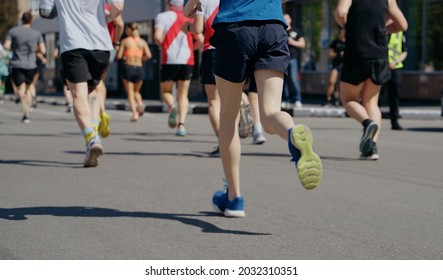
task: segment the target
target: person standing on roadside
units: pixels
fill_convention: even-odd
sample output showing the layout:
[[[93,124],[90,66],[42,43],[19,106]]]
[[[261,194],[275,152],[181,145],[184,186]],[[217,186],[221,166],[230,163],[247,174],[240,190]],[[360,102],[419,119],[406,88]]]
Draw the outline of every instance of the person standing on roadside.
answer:
[[[387,83],[383,85],[381,90],[381,94],[387,96],[389,104],[389,109],[391,125],[391,130],[403,130],[403,127],[399,124],[398,119],[400,118],[399,109],[399,95],[401,91],[401,78],[403,63],[407,56],[406,38],[403,32],[398,32],[388,35],[389,61],[389,68],[391,72],[391,79]]]
[[[83,167],[96,167],[99,163],[99,158],[104,152],[98,132],[100,106],[95,89],[100,82],[108,64],[111,52],[114,48],[106,24],[121,14],[124,6],[124,0],[41,0],[40,5],[40,14],[42,18],[54,18],[58,16],[60,31],[60,50],[63,67],[64,81],[73,95],[74,115],[86,142],[86,152]],[[111,5],[109,16],[105,14],[104,5],[106,1]]]
[[[10,61],[12,81],[17,94],[20,99],[23,116],[21,121],[26,124],[30,123],[28,114],[30,107],[32,104],[32,88],[34,76],[37,72],[37,54],[36,56],[37,51],[44,55],[46,52],[46,47],[41,33],[31,27],[31,25],[33,18],[31,12],[25,12],[22,16],[22,25],[10,29],[4,43],[4,48],[13,52],[13,56]]]
[[[361,159],[375,160],[379,158],[377,147],[381,122],[381,113],[378,102],[381,85],[387,82],[390,78],[390,74],[388,58],[388,45],[386,34],[406,30],[409,25],[397,4],[396,0],[339,0],[335,12],[336,21],[341,27],[346,29],[346,42],[340,88],[340,98],[348,114],[363,126],[363,134],[361,138],[359,147],[361,154]]]
[[[339,100],[338,96],[334,96],[335,91],[336,93],[337,84],[343,65],[343,58],[345,47],[345,28],[340,28],[338,37],[332,41],[329,47],[329,58],[332,60],[331,67],[326,94],[326,101],[323,105],[323,107],[328,107],[333,105],[333,97],[335,100],[334,105],[337,106],[339,105]]]
[[[288,14],[284,14],[284,18],[288,25],[286,31],[288,35],[288,44],[290,52],[290,60],[289,64],[288,73],[284,80],[283,93],[282,107],[286,109],[293,108],[302,108],[302,100],[301,87],[299,79],[298,54],[299,50],[305,48],[306,42],[301,31],[292,27],[292,17]]]

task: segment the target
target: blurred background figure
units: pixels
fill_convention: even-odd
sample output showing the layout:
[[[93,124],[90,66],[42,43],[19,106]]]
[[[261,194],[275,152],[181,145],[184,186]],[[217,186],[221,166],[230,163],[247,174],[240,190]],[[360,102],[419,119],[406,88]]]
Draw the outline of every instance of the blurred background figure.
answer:
[[[329,57],[331,60],[331,67],[326,94],[326,101],[322,107],[328,107],[332,105],[339,106],[339,95],[337,91],[338,82],[340,74],[342,69],[343,63],[343,58],[345,47],[345,29],[340,27],[338,37],[332,42],[329,47]]]
[[[123,59],[124,63],[123,74],[123,81],[132,115],[130,121],[133,122],[137,121],[139,117],[144,114],[144,107],[140,90],[142,86],[145,76],[143,64],[146,61],[152,58],[152,54],[146,41],[140,37],[140,33],[138,29],[138,24],[134,22],[127,25],[126,26],[125,30],[127,37],[122,40],[117,56],[118,61],[119,60]]]
[[[288,109],[293,107],[298,108],[302,108],[302,100],[301,87],[299,79],[298,56],[298,50],[305,48],[306,44],[305,40],[301,31],[297,29],[292,27],[292,17],[288,14],[284,14],[284,18],[288,25],[286,31],[288,35],[288,42],[290,53],[290,59],[287,76],[285,76],[284,83],[282,99],[282,108]]]
[[[391,79],[387,83],[382,86],[381,93],[382,96],[386,96],[388,100],[391,125],[391,130],[403,130],[403,127],[399,124],[398,119],[400,118],[399,109],[399,95],[401,91],[401,85],[403,62],[407,58],[407,53],[406,38],[403,32],[398,32],[388,35],[389,61],[389,66],[391,73]]]

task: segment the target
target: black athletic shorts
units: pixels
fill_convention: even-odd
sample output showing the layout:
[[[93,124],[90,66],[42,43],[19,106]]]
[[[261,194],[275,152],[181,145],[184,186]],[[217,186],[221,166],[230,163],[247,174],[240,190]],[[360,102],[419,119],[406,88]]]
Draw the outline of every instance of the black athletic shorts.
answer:
[[[214,85],[216,84],[215,79],[214,73],[215,59],[215,49],[208,49],[202,53],[202,57],[200,67],[200,71],[201,84],[207,84]]]
[[[38,71],[38,68],[32,69],[12,68],[11,75],[13,83],[17,86],[19,86],[24,83],[27,85],[31,84],[35,75]]]
[[[100,82],[105,70],[108,65],[110,57],[110,51],[93,50],[95,51],[81,49],[76,49],[61,54],[62,63],[64,78],[65,79],[73,83],[87,82],[89,92],[92,92]]]
[[[254,92],[257,93],[257,87],[255,79],[254,73],[251,73],[250,77],[249,75],[248,77],[245,84],[246,89],[245,90],[245,91],[248,96],[250,92]]]
[[[366,80],[370,78],[374,84],[378,85],[382,85],[390,80],[391,74],[389,67],[389,63],[387,58],[377,58],[373,59],[365,58],[354,58],[356,57],[347,58],[345,57],[341,74],[340,81],[348,83],[354,85],[358,85]]]
[[[215,32],[210,40],[211,44],[216,48],[216,60],[214,74],[226,80],[236,83],[243,82],[253,71],[266,69],[273,70],[286,74],[289,62],[289,56],[288,37],[283,25],[276,21],[244,21],[237,23],[221,23],[214,26]]]
[[[161,65],[161,82],[172,81],[176,82],[180,80],[191,80],[194,66],[190,65],[181,64],[179,65],[172,65],[165,64]]]
[[[122,75],[123,79],[128,80],[128,81],[133,83],[137,83],[145,79],[145,74],[144,67],[140,66],[138,66],[124,65]]]

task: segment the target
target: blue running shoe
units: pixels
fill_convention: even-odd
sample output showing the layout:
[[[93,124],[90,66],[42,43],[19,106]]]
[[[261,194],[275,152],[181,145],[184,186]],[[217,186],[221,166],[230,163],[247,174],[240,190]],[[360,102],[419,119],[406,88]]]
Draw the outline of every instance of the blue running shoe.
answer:
[[[233,217],[238,218],[245,217],[244,206],[244,198],[241,196],[237,197],[233,200],[228,200],[228,187],[226,182],[224,179],[225,183],[224,190],[220,190],[215,192],[212,199],[212,206],[217,212],[222,213],[227,217]]]
[[[226,190],[219,190],[214,193],[212,200],[212,205],[214,209],[215,210],[220,213],[224,213],[225,210],[228,203],[228,199],[227,192]]]
[[[292,161],[294,161],[297,169],[299,178],[304,188],[309,189],[315,188],[320,182],[322,174],[322,163],[320,157],[312,150],[313,141],[313,137],[309,128],[304,125],[297,125],[288,131],[288,146],[292,157]]]
[[[372,151],[374,144],[373,138],[376,133],[378,130],[378,125],[373,121],[368,124],[368,126],[364,129],[359,148],[362,154],[365,155],[370,154]]]
[[[236,197],[233,201],[229,200],[228,201],[224,214],[227,217],[240,218],[245,217],[244,206],[244,199],[241,195],[240,197]]]
[[[186,135],[186,130],[184,126],[185,125],[180,124],[176,132],[176,136],[183,137],[187,136]]]

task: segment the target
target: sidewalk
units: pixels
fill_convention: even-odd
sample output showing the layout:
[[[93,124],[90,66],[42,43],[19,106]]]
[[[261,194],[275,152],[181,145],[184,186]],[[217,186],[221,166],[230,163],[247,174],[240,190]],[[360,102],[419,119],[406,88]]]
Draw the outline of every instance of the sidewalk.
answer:
[[[297,118],[304,117],[339,117],[337,118],[347,117],[346,113],[343,107],[331,107],[325,108],[321,106],[319,99],[311,98],[305,98],[302,108],[286,109],[282,109]],[[442,108],[437,104],[432,103],[429,105],[424,102],[412,102],[408,101],[400,103],[400,114],[402,118],[407,119],[430,120],[443,120],[442,113]],[[55,95],[43,95],[37,97],[38,103],[49,104],[56,106],[65,106],[65,100],[63,96],[57,94]],[[158,113],[167,112],[167,108],[160,100],[144,100],[145,108],[145,112]],[[106,109],[111,110],[119,110],[128,111],[129,107],[126,99],[109,98],[106,102]],[[196,102],[190,101],[189,107],[189,114],[208,114],[208,106],[206,102]],[[382,105],[381,109],[383,118],[389,118],[389,107]],[[5,94],[5,100],[14,101],[16,97],[12,94]]]

